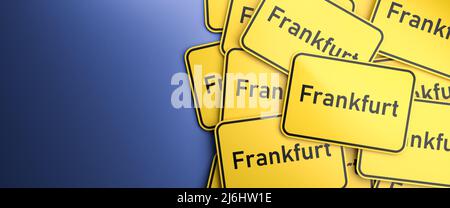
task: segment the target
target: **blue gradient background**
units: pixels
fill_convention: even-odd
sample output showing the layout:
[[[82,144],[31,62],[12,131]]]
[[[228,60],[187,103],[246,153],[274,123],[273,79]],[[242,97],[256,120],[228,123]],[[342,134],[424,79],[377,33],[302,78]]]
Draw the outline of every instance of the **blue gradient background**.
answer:
[[[178,72],[185,72],[183,57],[185,50],[191,46],[217,40],[219,36],[207,32],[203,23],[203,0],[10,0],[0,2],[1,93],[0,158],[0,187],[205,187],[213,151],[213,136],[199,129],[193,109],[176,110],[171,106],[170,97],[175,87],[170,84],[172,75]]]

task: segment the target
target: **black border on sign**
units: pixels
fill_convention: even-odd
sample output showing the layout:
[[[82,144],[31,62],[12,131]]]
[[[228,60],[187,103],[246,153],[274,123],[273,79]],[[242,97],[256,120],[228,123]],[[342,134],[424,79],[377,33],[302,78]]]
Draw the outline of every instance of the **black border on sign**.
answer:
[[[212,184],[215,172],[215,168],[217,164],[217,155],[218,154],[214,155],[213,160],[211,164],[211,167],[209,176],[206,187],[209,188],[213,187],[212,186]]]
[[[282,71],[284,73],[288,74],[289,70],[272,61],[264,56],[253,50],[245,44],[245,40],[244,40],[253,24],[260,11],[264,5],[266,0],[261,0],[261,2],[256,11],[253,17],[250,21],[249,25],[245,29],[241,39],[241,43],[242,47],[258,57],[263,60]],[[384,39],[384,35],[382,31],[381,30],[360,17],[346,10],[333,2],[329,0],[325,0],[325,2],[327,2],[341,10],[352,16],[358,20],[376,30],[380,33],[381,37],[380,41],[379,42],[372,55],[368,61],[372,62],[378,52],[379,49]]]
[[[248,122],[262,120],[281,117],[281,115],[276,115],[274,116],[269,116],[261,117],[251,118],[236,120],[222,122],[218,124],[215,130],[216,143],[217,147],[217,156],[221,165],[220,164],[221,174],[222,188],[226,188],[225,174],[223,166],[222,153],[220,142],[219,130],[223,125]],[[346,187],[348,183],[348,177],[346,167],[346,161],[345,156],[344,147],[339,147],[341,148],[341,152],[344,175],[344,180],[345,180],[344,184],[342,188]]]
[[[448,105],[450,106],[450,103],[436,101],[432,100],[418,99],[417,98],[413,101],[418,102],[420,102],[432,104]]]
[[[412,183],[420,185],[421,184],[434,186],[449,187],[450,187],[450,184],[446,184],[434,183],[430,182],[420,181],[405,179],[394,178],[394,177],[377,176],[365,174],[362,170],[361,164],[364,151],[360,150],[359,149],[358,164],[358,173],[367,178],[371,178],[384,180],[401,182]],[[421,102],[431,104],[443,105],[447,105],[450,106],[450,103],[432,102],[428,101],[419,99],[415,99],[415,102]]]
[[[226,95],[227,77],[229,61],[230,54],[234,52],[235,51],[244,51],[243,49],[233,48],[232,47],[225,55],[224,66],[222,78],[223,82],[222,87],[222,95],[221,100],[222,104],[219,115],[219,121],[224,121],[225,107],[226,103],[225,98],[226,100]]]
[[[228,29],[228,25],[230,21],[230,17],[231,15],[232,9],[234,2],[234,0],[229,0],[229,6],[225,22],[224,26],[220,43],[220,50],[224,56],[227,52],[224,47],[225,42],[226,38],[226,36]]]
[[[332,57],[316,55],[312,54],[300,53],[295,55],[292,61],[291,73],[289,75],[289,80],[287,86],[287,91],[285,103],[283,113],[282,128],[282,132],[288,136],[295,137],[300,137],[306,139],[314,140],[319,141],[348,146],[352,147],[369,149],[387,152],[396,153],[400,153],[405,148],[406,144],[411,110],[414,96],[414,92],[416,79],[415,75],[411,71],[403,69],[387,66],[379,65],[368,63],[352,61],[353,60],[340,59]],[[290,97],[290,91],[292,84],[292,80],[294,72],[296,59],[302,56],[306,56],[325,59],[362,65],[398,71],[406,72],[412,75],[413,79],[413,85],[411,90],[410,101],[408,111],[404,136],[402,148],[398,150],[391,150],[382,148],[374,147],[363,145],[344,142],[339,142],[335,140],[331,139],[321,138],[303,135],[295,134],[288,132],[285,127],[286,123],[286,113],[288,110]]]
[[[372,62],[375,63],[381,63],[389,61],[393,61],[393,59],[389,58],[379,58],[381,59],[377,59]]]
[[[213,43],[208,43],[203,45],[197,46],[191,47],[193,48],[188,49],[185,55],[186,68],[189,76],[190,85],[191,91],[193,95],[194,104],[197,115],[197,120],[198,120],[201,127],[203,129],[207,131],[213,131],[215,127],[216,126],[208,126],[204,123],[200,108],[199,109],[198,102],[198,96],[196,92],[196,88],[194,84],[194,82],[189,56],[192,52],[206,48],[214,47],[219,45],[221,43],[217,42],[211,42]]]
[[[380,50],[379,53],[385,56],[388,56],[411,65],[427,70],[445,77],[448,79],[450,78],[450,74],[447,74],[443,72],[437,70],[420,64],[410,60],[405,59],[391,53]],[[371,19],[371,23],[374,23],[376,17],[381,1],[382,0],[377,0],[377,3],[375,8]]]
[[[208,30],[213,33],[221,33],[223,29],[224,28],[215,28],[210,25],[209,7],[208,1],[210,0],[204,0],[205,19],[205,24]]]

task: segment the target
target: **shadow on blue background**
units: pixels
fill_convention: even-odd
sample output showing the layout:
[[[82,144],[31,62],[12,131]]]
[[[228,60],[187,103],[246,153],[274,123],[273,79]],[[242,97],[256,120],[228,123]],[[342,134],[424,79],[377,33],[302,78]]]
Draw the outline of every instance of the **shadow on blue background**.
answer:
[[[178,72],[185,72],[183,57],[185,50],[191,46],[218,40],[219,36],[206,31],[203,20],[203,0],[41,0],[37,1],[16,0],[0,2],[1,92],[0,187],[205,187],[213,151],[213,136],[199,129],[193,109],[176,110],[171,106],[170,97],[175,87],[170,84],[171,76]]]

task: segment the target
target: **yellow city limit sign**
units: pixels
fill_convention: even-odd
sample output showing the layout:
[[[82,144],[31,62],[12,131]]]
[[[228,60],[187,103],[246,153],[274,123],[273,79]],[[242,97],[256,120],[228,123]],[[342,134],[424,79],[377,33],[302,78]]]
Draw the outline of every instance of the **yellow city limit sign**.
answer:
[[[423,69],[445,78],[450,79],[450,59],[448,58],[450,51],[450,1],[446,0],[378,0],[373,14],[371,19],[372,23],[381,29],[385,35],[385,39],[380,49],[380,54],[393,58],[397,60]]]
[[[186,69],[189,76],[190,84],[196,111],[198,122],[201,128],[207,131],[213,131],[219,121],[220,101],[222,88],[223,58],[219,48],[219,42],[210,43],[193,47],[187,50],[185,54],[185,59]]]
[[[274,117],[256,118],[221,122],[216,128],[216,145],[220,168],[219,167],[223,188],[309,188],[332,187],[338,188],[345,187],[347,183],[344,148],[328,144],[305,141],[287,138],[281,134],[279,127],[280,119],[279,115]]]
[[[308,54],[299,54],[293,58],[293,65],[288,80],[287,93],[284,106],[282,128],[283,133],[290,137],[326,142],[361,149],[367,149],[389,153],[399,153],[404,149],[405,145],[412,102],[415,79],[414,74],[407,70],[391,67]]]
[[[286,0],[282,1],[272,0],[262,0],[245,30],[241,38],[241,45],[245,50],[285,73],[288,73],[291,59],[293,55],[300,51],[307,53],[317,54],[362,61],[372,61],[374,58],[383,39],[383,32],[367,21],[332,2],[327,0],[322,1],[300,0]]]
[[[401,154],[395,155],[390,155],[367,151],[360,151],[358,171],[361,176],[370,179],[377,179],[397,182],[439,187],[450,187],[450,159],[449,155],[450,151],[450,126],[448,120],[450,117],[450,104],[442,102],[442,103],[417,99],[415,102],[411,117],[410,132],[408,135],[407,145],[405,149]]]
[[[221,52],[224,54],[229,50],[233,48],[240,48],[240,38],[243,32],[249,21],[253,15],[257,7],[261,0],[230,0],[229,3],[228,10],[224,25],[223,34],[221,38]],[[352,12],[361,17],[367,20],[369,20],[376,1],[377,0],[333,0],[333,2],[350,12]]]

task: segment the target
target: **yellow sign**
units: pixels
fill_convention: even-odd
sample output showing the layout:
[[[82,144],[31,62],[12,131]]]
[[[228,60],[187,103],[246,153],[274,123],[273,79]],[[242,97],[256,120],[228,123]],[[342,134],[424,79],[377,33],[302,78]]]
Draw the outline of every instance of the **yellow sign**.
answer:
[[[273,115],[280,114],[283,104],[287,76],[256,58],[241,49],[231,49],[227,54],[225,60],[223,88],[224,87],[222,100],[223,106],[221,113],[220,121],[227,120],[233,120],[251,117],[263,117],[269,115]]]
[[[227,16],[225,22],[223,33],[221,41],[221,50],[224,55],[228,50],[234,48],[240,48],[239,40],[243,32],[254,12],[260,0],[230,0],[230,4],[228,8]]]
[[[446,103],[440,103],[415,99],[414,106],[411,116],[411,122],[406,149],[400,155],[389,155],[365,151],[360,152],[358,172],[359,170],[360,175],[367,178],[385,180],[403,183],[408,183],[431,186],[441,186],[450,187],[450,159],[449,155],[450,151],[450,128],[448,120],[450,117],[450,104]]]
[[[224,96],[222,99],[223,103],[228,103],[223,106],[221,113],[221,121],[226,120],[233,120],[254,117],[263,117],[268,115],[281,113],[281,109],[283,102],[286,83],[286,76],[258,59],[247,53],[241,49],[231,49],[227,54],[225,60],[223,87],[223,92]],[[368,188],[373,187],[374,183],[370,180],[364,179],[356,174],[356,168],[357,150],[347,148],[345,151],[348,180],[347,188]]]
[[[426,70],[449,79],[450,77],[450,59],[447,57],[450,52],[450,14],[448,10],[450,7],[450,1],[446,0],[378,0],[371,21],[377,26],[382,29],[385,35],[385,40],[380,50],[381,54],[403,62]]]
[[[373,10],[375,6],[376,0],[347,0],[350,1],[354,1],[355,3],[355,13],[361,17],[369,21]]]
[[[411,71],[415,74],[416,80],[416,87],[414,95],[415,99],[421,99],[426,101],[439,102],[450,103],[450,81],[445,78],[438,76],[429,72],[418,69],[394,60],[379,60],[378,63],[384,65],[398,67],[407,69]]]
[[[331,0],[348,11],[352,12],[363,18],[367,20],[369,20],[375,5],[376,0]]]
[[[392,59],[379,55],[377,55],[377,56],[373,62],[374,63],[381,63],[389,61],[393,61]]]
[[[365,179],[359,176],[356,169],[357,165],[357,151],[359,150],[349,148],[345,148],[346,167],[347,169],[348,182],[346,188],[374,188],[376,184],[376,180],[371,180]]]
[[[215,42],[190,48],[185,55],[185,61],[196,110],[198,121],[201,127],[202,128],[207,131],[213,131],[219,120],[221,91],[223,67],[223,57],[219,49],[219,43]]]
[[[220,169],[223,188],[276,188],[329,187],[345,187],[347,180],[345,164],[344,148],[330,145],[290,139],[283,136],[279,129],[280,117],[268,117],[266,118],[259,118],[221,122],[216,129],[216,145],[218,152],[218,157],[221,165]]]
[[[415,79],[413,73],[403,69],[309,54],[300,54],[294,57],[292,70],[288,79],[287,93],[284,108],[282,127],[283,132],[288,136],[298,138],[332,143],[349,147],[394,153],[400,152],[404,149],[406,140]]]
[[[354,60],[367,61],[373,61],[383,38],[383,33],[365,20],[327,0],[323,1],[299,0],[286,0],[282,1],[272,0],[262,0],[245,30],[241,39],[241,45],[245,50],[254,55],[285,73],[288,73],[291,59],[293,55],[300,51],[308,53],[312,53]]]
[[[212,162],[209,176],[207,186],[207,188],[222,188],[221,182],[220,179],[219,166],[217,162],[217,155],[215,155]]]
[[[209,31],[215,33],[220,33],[222,32],[226,14],[229,1],[230,0],[204,0],[205,23],[206,26]]]
[[[377,181],[375,187],[376,188],[427,188],[423,186],[419,186],[413,185],[400,183],[394,182],[381,181]]]

